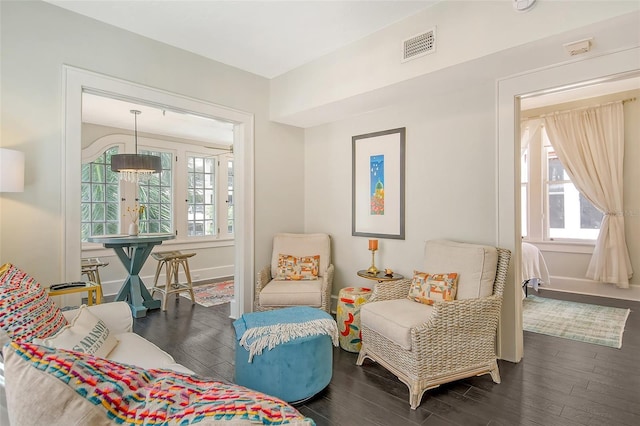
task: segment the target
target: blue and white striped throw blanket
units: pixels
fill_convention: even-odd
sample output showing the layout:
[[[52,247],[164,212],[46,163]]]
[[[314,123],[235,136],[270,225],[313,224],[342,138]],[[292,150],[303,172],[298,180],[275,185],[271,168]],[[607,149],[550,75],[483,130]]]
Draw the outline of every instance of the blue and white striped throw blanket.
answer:
[[[330,336],[334,346],[338,346],[338,329],[335,321],[328,313],[315,308],[300,306],[262,312],[247,313],[233,323],[239,344],[249,351],[249,362],[251,362],[254,355],[260,355],[265,348],[269,350],[280,344],[288,342],[297,338],[325,334]]]

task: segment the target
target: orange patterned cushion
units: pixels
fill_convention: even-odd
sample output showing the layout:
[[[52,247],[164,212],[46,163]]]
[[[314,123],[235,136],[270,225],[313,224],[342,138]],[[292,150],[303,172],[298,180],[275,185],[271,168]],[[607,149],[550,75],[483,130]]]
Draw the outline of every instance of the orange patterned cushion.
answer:
[[[454,301],[457,289],[458,273],[431,274],[414,270],[414,274],[408,298],[415,301],[429,305],[433,305],[437,301]]]
[[[297,257],[292,255],[279,254],[278,263],[278,268],[276,276],[276,280],[317,280],[319,271],[320,256],[318,255]]]

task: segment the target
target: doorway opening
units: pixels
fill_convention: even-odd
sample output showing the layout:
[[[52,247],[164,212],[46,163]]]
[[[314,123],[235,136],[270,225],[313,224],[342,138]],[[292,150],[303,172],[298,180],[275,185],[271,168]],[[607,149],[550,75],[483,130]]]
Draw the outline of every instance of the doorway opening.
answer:
[[[235,296],[230,308],[231,317],[237,317],[246,311],[250,310],[254,264],[253,195],[253,115],[200,100],[140,85],[72,67],[64,66],[65,103],[64,154],[62,159],[63,199],[63,273],[67,280],[78,280],[82,248],[80,223],[82,219],[80,210],[81,198],[81,170],[83,141],[82,128],[83,95],[100,95],[102,100],[112,100],[131,103],[158,111],[200,119],[214,120],[222,126],[227,138],[232,137],[235,175],[233,179],[234,187],[233,192],[234,200],[233,219],[234,223],[233,272],[235,284]],[[206,142],[200,143],[201,147],[219,148],[225,145]],[[184,232],[188,233],[187,223]],[[182,138],[173,134],[173,138]],[[189,140],[195,139],[190,135]]]
[[[103,269],[103,291],[106,295],[116,294],[121,285],[121,266],[114,257],[114,252],[99,244],[88,242],[89,237],[127,234],[132,224],[143,234],[172,234],[174,238],[164,242],[160,250],[186,250],[198,254],[191,261],[191,277],[195,283],[226,279],[234,276],[234,233],[233,148],[234,124],[218,119],[172,110],[170,106],[144,104],[127,99],[117,99],[85,89],[82,95],[82,112],[81,233],[83,258],[106,257],[114,258]],[[155,155],[161,159],[161,172],[136,179],[127,179],[110,169],[112,156],[121,153]],[[145,264],[144,279],[149,284],[153,273],[152,268]],[[136,115],[136,126],[131,117],[133,111]]]
[[[522,312],[522,294],[519,282],[521,277],[521,239],[520,138],[520,106],[522,98],[530,95],[548,93],[549,88],[576,88],[629,73],[638,73],[637,48],[593,57],[552,67],[504,78],[497,82],[498,121],[497,126],[497,192],[497,245],[512,250],[514,261],[509,273],[510,286],[506,286],[503,307],[503,313],[500,324],[499,349],[500,358],[514,362],[520,361],[523,353]]]
[[[549,290],[609,297],[621,297],[610,292],[616,288],[586,278],[587,269],[593,253],[603,215],[575,186],[550,141],[545,128],[544,117],[559,112],[574,111],[621,101],[627,117],[624,123],[625,131],[625,163],[623,179],[625,207],[637,205],[636,197],[629,182],[635,181],[637,176],[632,165],[640,153],[633,142],[640,129],[637,120],[631,119],[636,107],[634,100],[640,93],[640,73],[630,72],[587,81],[577,86],[573,85],[520,96],[520,117],[522,137],[521,143],[520,174],[516,180],[521,189],[520,205],[521,215],[521,235],[524,242],[529,243],[527,252],[537,249],[541,257],[549,267],[553,282],[547,284]],[[637,252],[630,234],[632,229],[627,226],[627,243],[629,250]],[[533,258],[523,264],[532,264]],[[541,277],[526,277],[522,279],[532,279]],[[535,271],[523,271],[530,274]]]

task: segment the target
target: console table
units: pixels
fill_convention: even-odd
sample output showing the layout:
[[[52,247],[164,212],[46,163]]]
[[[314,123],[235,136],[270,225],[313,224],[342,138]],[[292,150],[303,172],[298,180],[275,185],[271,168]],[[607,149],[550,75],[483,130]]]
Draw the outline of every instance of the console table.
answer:
[[[173,234],[145,234],[136,236],[115,235],[105,236],[93,236],[88,238],[89,242],[101,243],[106,248],[113,248],[116,254],[127,271],[128,275],[116,296],[115,301],[126,301],[130,306],[134,318],[145,317],[148,309],[159,309],[162,301],[153,299],[142,280],[138,275],[154,246],[161,244],[163,241],[176,238]]]
[[[85,286],[75,286],[63,289],[55,290],[49,288],[48,292],[49,296],[60,296],[68,294],[76,293],[87,292],[87,305],[91,307],[94,303],[96,304],[100,304],[102,299],[102,291],[101,287],[98,283],[89,281],[90,282],[85,282]]]

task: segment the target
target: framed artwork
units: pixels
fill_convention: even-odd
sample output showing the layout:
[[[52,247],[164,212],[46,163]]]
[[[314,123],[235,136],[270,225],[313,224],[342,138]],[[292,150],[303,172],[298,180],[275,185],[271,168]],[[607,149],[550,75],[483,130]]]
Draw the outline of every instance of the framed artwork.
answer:
[[[398,239],[405,239],[405,139],[406,127],[360,135],[352,137],[352,235],[359,236]]]

